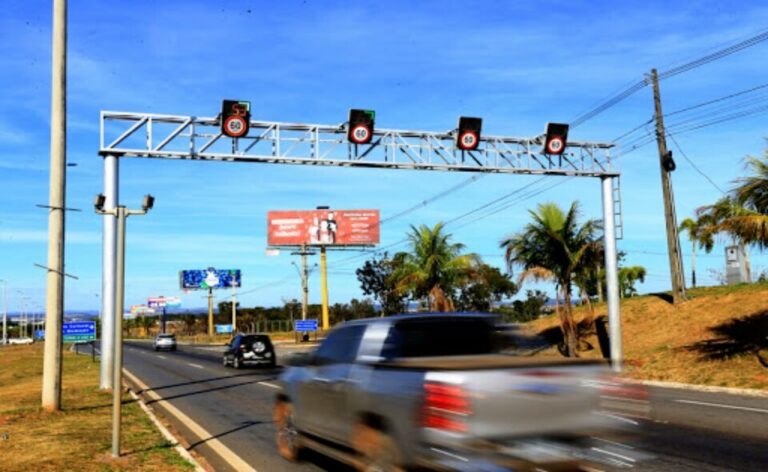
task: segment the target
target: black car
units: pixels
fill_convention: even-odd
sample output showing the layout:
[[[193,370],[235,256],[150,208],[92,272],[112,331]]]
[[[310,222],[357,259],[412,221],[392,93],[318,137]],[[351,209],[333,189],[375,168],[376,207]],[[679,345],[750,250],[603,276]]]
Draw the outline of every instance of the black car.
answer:
[[[224,367],[231,366],[238,369],[248,364],[257,364],[272,367],[276,366],[276,354],[272,343],[268,335],[262,334],[237,334],[227,346],[223,356],[223,363]]]

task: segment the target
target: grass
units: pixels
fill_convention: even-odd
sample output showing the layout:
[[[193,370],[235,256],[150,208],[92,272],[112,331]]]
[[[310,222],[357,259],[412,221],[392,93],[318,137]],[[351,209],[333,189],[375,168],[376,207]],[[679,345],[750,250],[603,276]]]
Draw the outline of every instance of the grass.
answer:
[[[194,470],[193,466],[179,455],[132,398],[127,395],[123,398],[122,455],[118,460],[111,457],[111,393],[99,390],[99,363],[92,363],[90,356],[79,356],[65,350],[63,365],[62,412],[47,413],[40,407],[43,343],[36,343],[32,345],[6,346],[0,349],[0,468],[4,471],[55,471],[66,470],[89,471],[185,471]]]
[[[688,291],[689,300],[676,306],[668,302],[668,294],[656,294],[624,299],[621,303],[622,332],[626,375],[631,378],[768,390],[768,284],[758,284],[699,288]],[[552,315],[532,322],[531,327],[553,339],[560,335],[557,315]],[[584,357],[601,357],[598,339],[594,330],[581,323],[580,328],[583,338],[592,348],[579,353]],[[595,318],[605,317],[606,313],[605,303],[595,306]],[[586,306],[575,309],[575,319],[582,322],[587,312]]]

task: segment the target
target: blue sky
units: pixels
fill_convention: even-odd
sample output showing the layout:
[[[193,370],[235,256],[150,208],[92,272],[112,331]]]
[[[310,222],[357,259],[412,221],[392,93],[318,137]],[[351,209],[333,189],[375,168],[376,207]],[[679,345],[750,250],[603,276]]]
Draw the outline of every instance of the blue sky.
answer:
[[[653,67],[664,70],[766,30],[768,9],[762,2],[641,2],[629,7],[608,1],[492,2],[281,2],[209,1],[117,2],[83,1],[69,3],[68,160],[79,165],[68,170],[68,206],[85,210],[67,215],[66,270],[80,278],[66,281],[66,308],[97,309],[101,284],[101,219],[91,211],[93,196],[102,191],[102,160],[97,154],[100,109],[205,116],[216,115],[222,98],[250,99],[253,119],[333,124],[343,121],[350,106],[377,110],[377,126],[404,129],[445,130],[455,125],[457,115],[484,117],[484,133],[526,136],[539,134],[547,121],[571,121],[584,111],[643,77]],[[279,305],[282,299],[300,298],[300,281],[288,254],[265,257],[267,210],[310,209],[322,204],[337,208],[380,208],[385,219],[469,178],[469,174],[126,159],[121,162],[121,201],[136,208],[145,192],[156,196],[156,207],[148,216],[129,219],[126,305],[141,303],[149,296],[181,295],[186,307],[204,307],[203,293],[182,294],[178,287],[178,270],[186,268],[240,268],[243,272],[243,305]],[[45,277],[33,264],[46,264],[47,213],[35,206],[48,200],[51,2],[3,0],[0,24],[0,183],[5,195],[0,204],[0,278],[9,280],[9,309],[16,311],[24,294],[38,310],[44,306]],[[659,174],[654,144],[620,158],[624,209],[626,263],[646,265],[649,275],[641,291],[665,290],[669,286]],[[765,113],[680,135],[676,140],[699,168],[725,189],[741,173],[743,156],[763,154],[768,120]],[[596,179],[574,179],[472,224],[447,226],[456,239],[494,265],[503,265],[498,241],[526,224],[526,210],[543,201],[582,202],[584,217],[600,218],[600,185]],[[764,66],[767,42],[661,83],[665,112],[768,82]],[[382,245],[401,240],[410,225],[448,220],[533,181],[531,177],[491,175],[382,227]],[[608,141],[649,119],[652,113],[652,91],[647,87],[619,105],[572,131],[570,139]],[[679,220],[720,194],[676,152],[678,169],[673,176]],[[364,259],[345,251],[329,255],[331,303],[361,296],[353,271]],[[716,282],[707,269],[723,270],[723,244],[699,260],[699,276],[705,284]],[[310,301],[319,303],[319,280],[315,273],[310,282]],[[755,271],[768,269],[767,256],[753,253]],[[691,253],[683,237],[684,254]]]

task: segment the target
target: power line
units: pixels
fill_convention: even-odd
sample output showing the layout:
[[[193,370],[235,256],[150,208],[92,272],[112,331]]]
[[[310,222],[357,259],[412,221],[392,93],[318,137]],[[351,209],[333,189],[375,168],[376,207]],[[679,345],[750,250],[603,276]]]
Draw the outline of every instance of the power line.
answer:
[[[659,80],[663,80],[689,71],[723,58],[745,49],[756,45],[768,39],[768,31],[765,31],[740,42],[724,48],[663,72],[660,72],[658,76]],[[580,115],[570,123],[572,129],[591,119],[616,105],[645,87],[650,83],[644,79],[634,83],[624,90],[611,97],[596,107]]]
[[[705,173],[688,157],[679,144],[675,138],[671,133],[667,133],[667,136],[671,138],[676,147],[681,154],[689,164],[713,186],[719,191],[724,194],[728,193],[719,186]]]

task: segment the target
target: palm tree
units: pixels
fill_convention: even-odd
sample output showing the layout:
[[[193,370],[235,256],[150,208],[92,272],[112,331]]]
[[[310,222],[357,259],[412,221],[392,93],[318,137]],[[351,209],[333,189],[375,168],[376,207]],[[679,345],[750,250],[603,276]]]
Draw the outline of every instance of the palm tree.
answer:
[[[691,281],[694,288],[696,287],[696,247],[704,248],[707,253],[711,251],[714,245],[712,234],[708,234],[705,229],[707,222],[706,218],[700,218],[696,219],[690,218],[686,218],[681,223],[679,227],[679,231],[686,231],[692,244]]]
[[[741,244],[755,244],[762,250],[768,248],[768,150],[763,160],[753,157],[746,158],[746,168],[752,171],[752,175],[740,178],[735,181],[738,185],[731,190],[731,195],[723,198],[714,204],[700,208],[697,212],[700,217],[704,217],[706,222],[705,233],[711,236],[720,232],[728,233]]]
[[[631,297],[637,294],[637,291],[633,285],[638,281],[644,284],[646,273],[646,269],[642,266],[632,266],[628,267],[621,267],[618,273],[618,279],[621,299]]]
[[[512,235],[503,240],[500,246],[506,250],[505,255],[510,271],[515,264],[524,267],[518,283],[521,284],[528,278],[553,281],[556,286],[556,298],[563,297],[565,304],[563,311],[558,308],[567,356],[573,357],[578,356],[578,337],[572,311],[572,287],[578,274],[583,273],[588,265],[595,265],[586,255],[590,252],[597,253],[596,248],[599,243],[595,238],[595,233],[598,226],[594,220],[588,220],[583,224],[579,225],[579,203],[574,201],[566,213],[555,203],[539,204],[537,211],[528,210],[533,220],[520,232]]]
[[[479,257],[474,254],[461,254],[464,248],[463,244],[450,242],[451,235],[444,232],[444,225],[438,222],[432,229],[423,224],[418,228],[412,225],[408,238],[411,248],[410,252],[402,252],[395,254],[395,270],[392,274],[395,290],[401,293],[410,292],[417,298],[427,298],[430,311],[454,311],[454,304],[452,296],[456,286],[468,278],[473,277],[474,269],[479,263]]]

